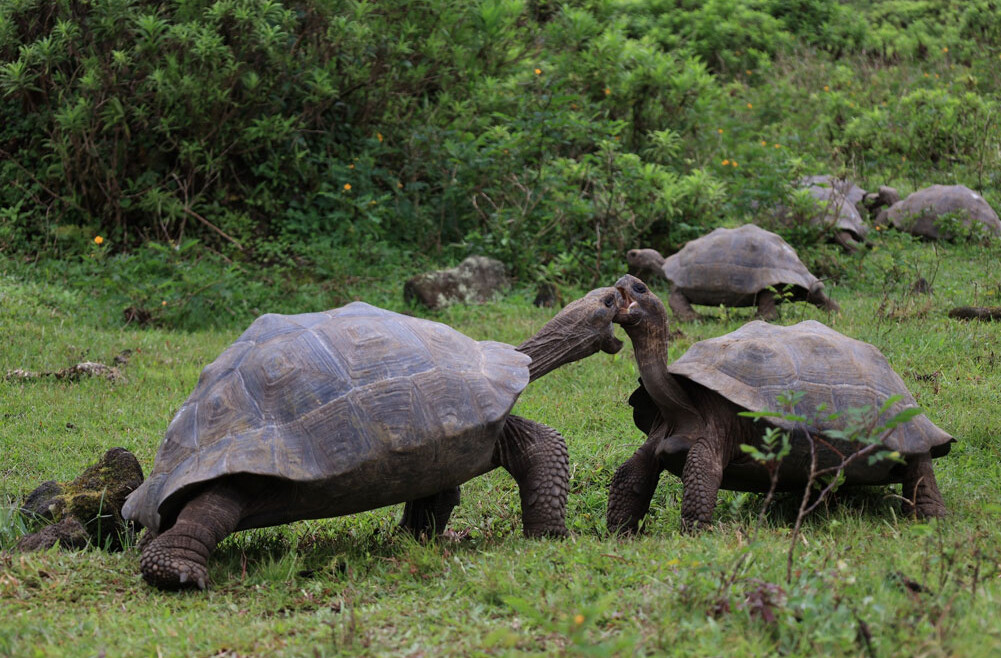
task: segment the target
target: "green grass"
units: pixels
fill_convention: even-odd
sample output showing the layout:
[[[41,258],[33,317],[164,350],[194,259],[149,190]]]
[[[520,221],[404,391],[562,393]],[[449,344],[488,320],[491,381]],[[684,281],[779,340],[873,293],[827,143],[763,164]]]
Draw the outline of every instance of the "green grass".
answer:
[[[830,290],[843,312],[830,317],[805,303],[782,307],[783,324],[813,317],[880,348],[934,421],[959,439],[951,454],[936,463],[937,477],[951,515],[943,522],[920,523],[900,518],[890,487],[846,494],[805,522],[791,583],[785,580],[786,555],[797,501],[781,497],[754,542],[750,541],[762,497],[722,491],[713,530],[695,537],[679,535],[680,482],[665,472],[640,539],[617,539],[605,534],[604,510],[610,476],[642,440],[625,402],[637,379],[631,348],[569,366],[530,386],[515,411],[558,428],[568,439],[572,468],[568,521],[574,537],[564,541],[532,541],[522,538],[517,490],[508,474],[497,470],[466,485],[450,527],[468,532],[467,538],[422,545],[393,532],[400,508],[237,533],[226,540],[210,561],[211,589],[203,593],[164,594],[142,583],[136,551],[17,554],[10,549],[27,528],[17,514],[0,509],[0,655],[437,655],[582,654],[605,655],[997,655],[1001,648],[1001,523],[1001,452],[995,429],[1001,425],[1001,326],[948,320],[946,310],[960,304],[996,304],[1001,284],[1001,245],[928,245],[892,233],[878,237],[875,250],[850,258],[820,247],[805,259],[839,263]],[[34,282],[23,276],[0,276],[0,373],[12,368],[57,369],[85,359],[107,362],[124,349],[134,350],[122,382],[0,382],[0,501],[15,502],[45,479],[71,479],[112,446],[133,450],[147,472],[168,421],[193,388],[200,370],[242,331],[242,327],[194,333],[107,327],[108,314],[83,293]],[[448,310],[434,316],[478,338],[520,342],[553,314],[530,306],[531,292],[524,289],[492,304]],[[670,350],[674,359],[696,340],[731,331],[752,317],[750,310],[703,310],[714,319],[677,325],[683,333]],[[934,280],[931,297],[908,292],[917,275]],[[380,282],[376,296],[403,289],[401,280]]]

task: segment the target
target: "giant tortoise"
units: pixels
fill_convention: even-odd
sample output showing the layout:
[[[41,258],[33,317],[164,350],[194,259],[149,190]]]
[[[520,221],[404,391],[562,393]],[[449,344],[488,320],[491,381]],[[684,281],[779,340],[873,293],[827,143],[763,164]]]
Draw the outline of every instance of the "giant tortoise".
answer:
[[[775,289],[790,288],[792,300],[805,300],[827,311],[839,311],[838,305],[826,295],[823,283],[806,268],[790,245],[778,235],[750,223],[734,229],[718,228],[704,236],[688,242],[680,251],[665,259],[654,249],[632,249],[627,252],[627,261],[631,269],[639,273],[656,272],[667,278],[671,285],[669,304],[673,312],[683,321],[697,320],[701,317],[690,304],[739,307],[757,305],[758,317],[772,320],[777,314],[776,304],[783,299],[775,293]]]
[[[980,232],[987,237],[1001,236],[1001,218],[980,194],[963,185],[932,185],[915,192],[894,204],[880,214],[877,223],[890,223],[895,228],[929,240],[953,240],[965,232],[976,234]]]
[[[238,530],[348,514],[408,501],[402,525],[415,533],[432,528],[441,531],[458,499],[458,485],[500,465],[509,471],[519,485],[526,536],[565,535],[565,507],[568,484],[568,456],[563,436],[544,425],[509,414],[527,383],[562,365],[604,350],[614,354],[623,344],[613,336],[617,291],[604,287],[568,305],[535,335],[519,346],[475,340],[444,324],[403,315],[358,302],[327,312],[261,316],[201,374],[195,389],[170,423],[148,479],[128,499],[122,513],[148,529],[139,561],[144,579],[163,590],[207,585],[206,559],[221,539]]]
[[[813,320],[786,327],[754,320],[728,335],[698,342],[673,364],[667,365],[668,319],[662,302],[638,279],[627,274],[617,282],[623,306],[615,321],[623,326],[632,342],[642,382],[630,399],[637,425],[649,438],[615,473],[610,488],[607,516],[609,530],[634,533],[647,511],[661,471],[666,469],[682,478],[682,528],[688,530],[709,525],[719,489],[768,492],[771,482],[768,469],[739,448],[742,444],[758,447],[768,425],[791,432],[791,452],[780,464],[776,490],[802,490],[808,484],[811,467],[809,436],[816,437],[818,469],[834,466],[859,446],[855,442],[822,435],[833,430],[846,430],[846,415],[830,415],[867,406],[878,411],[892,396],[900,396],[879,419],[881,423],[916,404],[905,385],[876,347],[847,337]],[[954,439],[921,413],[897,426],[879,446],[900,454],[902,461],[857,459],[846,468],[844,485],[902,484],[905,514],[939,517],[946,513],[932,467],[932,458],[947,454]],[[804,393],[791,412],[810,419],[796,424],[781,417],[755,422],[739,412],[783,411],[779,397],[789,391]],[[827,412],[816,414],[823,403]]]

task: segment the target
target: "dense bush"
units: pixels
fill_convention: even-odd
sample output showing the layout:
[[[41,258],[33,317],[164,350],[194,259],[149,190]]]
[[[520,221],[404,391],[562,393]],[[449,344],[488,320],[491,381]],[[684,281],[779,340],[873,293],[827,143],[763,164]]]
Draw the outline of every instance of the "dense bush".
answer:
[[[714,225],[746,221],[787,200],[791,181],[801,174],[853,170],[863,183],[916,182],[945,174],[989,193],[997,183],[997,67],[987,61],[1001,41],[1001,21],[990,0],[967,3],[958,11],[948,2],[829,3],[811,0],[583,1],[562,5],[514,0],[355,3],[344,0],[9,0],[0,10],[0,248],[40,257],[88,257],[92,237],[102,234],[121,265],[131,258],[158,260],[148,242],[163,244],[223,273],[221,289],[244,287],[252,265],[278,266],[290,283],[330,280],[330,263],[346,254],[389,253],[416,266],[455,260],[473,251],[502,258],[522,281],[543,277],[587,285],[620,268],[622,250],[643,242],[667,251]],[[199,289],[193,279],[180,297]]]

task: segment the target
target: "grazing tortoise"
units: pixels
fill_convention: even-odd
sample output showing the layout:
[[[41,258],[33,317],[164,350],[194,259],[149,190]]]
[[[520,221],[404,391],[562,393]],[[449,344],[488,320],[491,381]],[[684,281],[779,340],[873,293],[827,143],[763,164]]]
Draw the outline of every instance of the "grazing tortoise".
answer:
[[[443,324],[398,314],[358,302],[330,311],[287,316],[268,313],[254,321],[243,335],[202,371],[197,386],[170,423],[149,478],[127,500],[122,514],[148,528],[139,560],[144,580],[163,589],[207,586],[206,560],[219,541],[234,531],[348,514],[408,501],[402,525],[416,534],[433,528],[441,532],[458,500],[458,485],[501,465],[518,481],[526,536],[564,535],[569,461],[563,436],[547,426],[509,414],[525,385],[562,365],[604,350],[614,354],[623,344],[613,336],[617,291],[604,287],[568,305],[537,334],[517,347],[493,341],[476,341]]]
[[[766,468],[739,449],[742,444],[758,446],[768,425],[791,432],[792,452],[780,463],[776,490],[803,490],[810,474],[810,449],[803,430],[814,436],[844,428],[845,419],[824,417],[806,426],[775,417],[758,423],[738,413],[783,410],[777,397],[791,390],[805,393],[792,412],[810,418],[823,402],[830,413],[867,406],[878,410],[892,396],[901,395],[879,422],[917,405],[904,383],[874,346],[847,337],[813,320],[786,327],[753,321],[726,336],[698,342],[668,367],[668,318],[662,302],[638,279],[627,274],[617,282],[623,306],[615,321],[623,326],[632,341],[642,384],[630,397],[637,425],[649,438],[615,473],[610,489],[606,523],[611,531],[634,532],[647,511],[661,471],[666,469],[683,478],[682,526],[685,531],[710,525],[718,489],[768,492],[771,479]],[[932,458],[947,454],[954,439],[921,414],[898,426],[881,446],[899,452],[905,463],[885,459],[869,464],[865,458],[851,462],[845,472],[845,485],[873,485],[903,482],[904,513],[938,517],[947,513],[932,470]],[[818,442],[818,469],[841,462],[829,446],[847,455],[854,450],[851,443],[827,437]]]
[[[672,284],[669,304],[673,312],[683,321],[698,320],[701,316],[693,310],[691,304],[739,307],[756,305],[761,319],[772,319],[777,316],[776,305],[780,300],[773,289],[791,286],[792,300],[805,300],[825,310],[838,312],[839,306],[825,294],[823,283],[809,272],[792,247],[779,236],[749,223],[736,229],[718,228],[707,235],[689,242],[678,252],[665,259],[654,249],[634,249],[627,252],[627,261],[631,269],[640,272],[659,272]]]
[[[811,218],[811,223],[832,228],[831,239],[846,251],[851,252],[857,251],[860,245],[864,244],[869,230],[858,208],[866,194],[865,190],[846,180],[824,175],[806,177],[799,182],[818,203],[818,211]]]
[[[915,192],[891,206],[877,219],[877,223],[891,223],[896,229],[931,240],[954,240],[960,227],[950,223],[958,223],[967,231],[982,230],[987,237],[1001,236],[1001,221],[994,210],[981,195],[962,185],[933,185]],[[951,222],[945,218],[951,215],[955,219]]]

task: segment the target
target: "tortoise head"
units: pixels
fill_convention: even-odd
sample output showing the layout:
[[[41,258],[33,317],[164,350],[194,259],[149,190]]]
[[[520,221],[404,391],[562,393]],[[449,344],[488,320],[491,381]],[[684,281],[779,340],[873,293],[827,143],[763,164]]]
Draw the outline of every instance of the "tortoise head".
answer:
[[[565,307],[537,333],[519,346],[518,350],[532,357],[530,368],[532,381],[562,365],[582,359],[601,351],[611,354],[617,353],[624,344],[614,336],[614,319],[621,304],[619,294],[615,288],[606,287],[593,290]]]
[[[824,284],[818,280],[809,288],[807,295],[807,301],[826,311],[833,312],[840,312],[840,306],[832,299],[826,295]]]
[[[630,273],[639,276],[663,277],[663,268],[665,261],[664,257],[657,251],[653,249],[631,249],[627,251],[626,258]]]
[[[615,287],[620,296],[619,307],[614,319],[615,323],[622,325],[631,338],[638,332],[648,332],[659,327],[663,327],[666,333],[667,321],[667,315],[663,303],[640,279],[632,275],[628,274],[623,276],[616,282]]]

